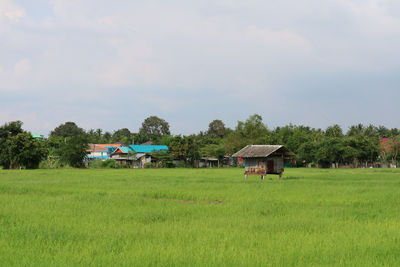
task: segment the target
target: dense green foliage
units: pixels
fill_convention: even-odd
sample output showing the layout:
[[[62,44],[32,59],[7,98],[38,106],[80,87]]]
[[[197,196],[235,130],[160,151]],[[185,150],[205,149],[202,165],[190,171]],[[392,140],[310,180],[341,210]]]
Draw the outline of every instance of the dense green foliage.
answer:
[[[51,137],[56,137],[54,136],[61,137],[72,137],[82,135],[86,134],[85,133],[85,131],[81,128],[77,126],[74,122],[67,122],[65,123],[60,125],[53,130],[50,134]]]
[[[139,143],[145,142],[151,140],[156,140],[160,139],[163,135],[170,135],[169,124],[163,119],[159,118],[156,116],[150,116],[144,120],[137,136]]]
[[[117,163],[115,160],[111,159],[106,159],[108,160],[94,160],[90,162],[88,167],[94,169],[103,169],[101,168],[116,169],[125,168],[127,167],[126,164]]]
[[[6,144],[7,149],[6,153],[10,161],[10,168],[22,168],[33,169],[38,168],[40,162],[44,159],[47,154],[47,152],[44,146],[43,142],[36,140],[32,137],[31,133],[24,132],[16,135],[17,136],[12,136],[7,139]]]
[[[81,167],[86,156],[88,147],[87,144],[87,137],[81,135],[66,138],[64,142],[61,142],[59,148],[55,150],[55,154],[59,156],[60,161],[66,165],[74,167]]]
[[[6,169],[11,168],[26,168],[30,169],[39,167],[40,161],[44,159],[47,153],[44,143],[41,141],[34,139],[30,133],[26,132],[22,129],[22,122],[18,121],[14,121],[6,124],[0,127],[0,166]]]
[[[87,155],[88,144],[88,140],[86,135],[75,135],[77,136],[65,137],[51,136],[46,143],[48,147],[48,160],[51,166],[61,166],[82,167],[85,159]]]
[[[260,115],[254,114],[244,121],[239,121],[234,129],[227,128],[221,120],[212,120],[207,130],[198,133],[185,136],[181,135],[171,135],[168,122],[155,116],[148,117],[144,120],[138,133],[134,133],[126,128],[119,129],[111,133],[100,129],[85,131],[72,122],[67,122],[56,127],[50,134],[50,138],[45,143],[48,153],[47,167],[54,167],[67,165],[81,167],[84,159],[88,143],[101,144],[120,143],[127,145],[134,143],[139,145],[150,140],[152,144],[166,145],[170,148],[166,154],[157,155],[161,160],[160,164],[148,164],[152,167],[171,167],[173,162],[181,166],[196,167],[199,159],[212,157],[218,159],[220,166],[227,165],[229,156],[247,145],[253,144],[284,145],[297,155],[295,166],[309,166],[328,167],[335,166],[360,167],[397,165],[400,160],[400,132],[397,128],[389,129],[382,126],[376,127],[372,125],[366,126],[360,124],[351,126],[346,133],[339,125],[328,126],[325,130],[302,126],[290,125],[269,129]],[[7,124],[10,130],[9,136],[19,134],[18,121]],[[3,153],[0,157],[0,164],[6,167],[10,165]],[[0,150],[6,147],[6,137],[0,140]],[[389,138],[383,147],[380,142],[382,138]],[[0,136],[6,133],[0,129]]]
[[[171,157],[180,162],[180,166],[196,166],[196,161],[202,157],[213,157],[218,159],[221,165],[226,162],[225,155],[231,155],[247,145],[252,144],[278,144],[285,145],[297,155],[296,166],[303,166],[307,165],[325,167],[344,165],[356,167],[375,165],[379,163],[384,165],[390,162],[394,164],[400,160],[399,145],[400,147],[400,132],[397,128],[389,129],[382,126],[376,127],[371,125],[367,126],[360,124],[350,127],[346,134],[338,124],[327,127],[325,130],[302,126],[290,125],[269,129],[260,115],[254,114],[245,121],[238,121],[237,126],[233,130],[226,127],[222,120],[213,120],[209,125],[208,129],[199,133],[186,136],[178,135],[170,135],[168,123],[164,120],[154,116],[145,119],[138,133],[132,133],[127,128],[118,130],[112,134],[107,132],[103,134],[101,129],[88,131],[88,142],[93,143],[135,142],[137,144],[150,141],[154,144],[168,145],[169,149],[168,163]],[[391,149],[385,152],[380,145],[380,139],[389,137],[393,139],[390,144]]]
[[[242,169],[159,169],[89,170],[72,169],[68,170],[0,171],[0,266],[79,266],[250,266],[397,266],[400,261],[400,230],[398,199],[400,172],[394,169],[337,170],[311,169],[287,169],[281,182],[274,176],[262,182],[258,176],[253,176],[244,182]]]
[[[226,136],[229,132],[229,129],[226,128],[224,123],[220,120],[213,120],[209,125],[209,127],[207,131],[207,135],[208,135],[215,138],[222,138]]]

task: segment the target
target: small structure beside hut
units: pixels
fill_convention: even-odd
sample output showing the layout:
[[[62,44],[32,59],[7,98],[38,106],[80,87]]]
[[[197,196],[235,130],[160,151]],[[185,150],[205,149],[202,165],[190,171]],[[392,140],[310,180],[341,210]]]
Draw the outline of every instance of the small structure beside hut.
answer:
[[[219,165],[219,163],[218,158],[208,157],[201,157],[198,162],[198,167],[201,168],[211,168],[218,167]]]
[[[242,158],[244,162],[245,170],[245,179],[247,179],[248,175],[260,175],[264,181],[266,174],[275,174],[279,175],[280,180],[284,171],[284,166],[285,160],[289,160],[294,158],[295,154],[285,147],[281,145],[248,145],[236,153],[231,156],[233,157]]]

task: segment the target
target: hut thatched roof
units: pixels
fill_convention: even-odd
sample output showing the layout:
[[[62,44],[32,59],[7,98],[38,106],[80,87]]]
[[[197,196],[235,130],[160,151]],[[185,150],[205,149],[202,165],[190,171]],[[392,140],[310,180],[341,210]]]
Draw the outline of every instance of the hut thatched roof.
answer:
[[[232,155],[232,157],[253,158],[262,158],[267,157],[272,154],[276,152],[276,153],[283,154],[284,157],[289,157],[291,158],[295,156],[295,154],[289,150],[289,149],[282,145],[249,145]]]

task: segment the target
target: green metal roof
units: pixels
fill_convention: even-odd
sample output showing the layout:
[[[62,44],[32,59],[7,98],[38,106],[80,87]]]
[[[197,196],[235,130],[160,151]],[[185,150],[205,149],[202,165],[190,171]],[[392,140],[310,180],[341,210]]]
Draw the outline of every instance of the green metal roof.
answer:
[[[130,148],[128,147],[117,147],[113,153],[114,153],[118,150],[121,150],[122,153],[126,153],[126,154],[135,152]]]
[[[35,133],[31,133],[32,137],[38,139],[43,139],[43,137],[42,136]]]

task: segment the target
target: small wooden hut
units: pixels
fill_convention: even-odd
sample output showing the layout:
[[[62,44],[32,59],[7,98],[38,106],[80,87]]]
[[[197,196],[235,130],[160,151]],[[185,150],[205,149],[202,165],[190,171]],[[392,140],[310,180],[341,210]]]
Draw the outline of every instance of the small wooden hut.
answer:
[[[285,160],[289,160],[294,158],[295,154],[285,147],[281,145],[248,145],[236,153],[231,156],[233,157],[242,158],[244,162],[245,170],[245,179],[247,179],[248,175],[260,175],[262,180],[264,180],[267,174],[278,174],[281,180],[284,169]]]

